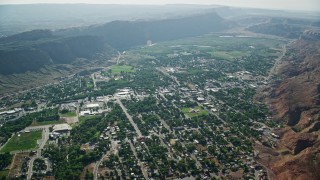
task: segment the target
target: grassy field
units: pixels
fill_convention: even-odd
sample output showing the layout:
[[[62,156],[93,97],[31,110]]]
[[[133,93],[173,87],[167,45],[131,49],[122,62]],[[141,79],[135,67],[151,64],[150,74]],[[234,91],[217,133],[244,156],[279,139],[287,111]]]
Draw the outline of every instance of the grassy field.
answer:
[[[248,53],[244,51],[245,52],[237,51],[215,51],[210,54],[215,58],[219,59],[232,60],[235,58],[239,58],[248,54],[250,53]]]
[[[221,60],[232,61],[238,58],[242,58],[247,59],[247,57],[251,57],[253,55],[259,54],[259,56],[270,57],[271,54],[275,56],[274,60],[279,54],[277,50],[281,49],[281,45],[286,41],[279,39],[273,39],[261,37],[239,36],[235,34],[209,34],[202,36],[182,39],[171,41],[162,42],[150,47],[142,48],[136,48],[126,52],[126,55],[122,57],[127,61],[131,62],[135,62],[144,61],[152,59],[153,60],[163,56],[175,53],[180,57],[172,59],[178,59],[182,57],[188,57],[183,53],[197,54],[195,53],[206,54],[210,54],[211,57],[205,57],[208,59],[213,58],[211,59]],[[219,35],[232,35],[232,37],[224,37]],[[148,55],[148,57],[143,57],[143,55]],[[274,49],[270,49],[271,46]]]
[[[135,72],[135,69],[131,66],[127,66],[123,65],[125,66],[111,66],[111,72],[114,74],[118,74],[122,72]]]
[[[93,88],[94,87],[93,83],[87,83],[87,88]]]
[[[76,117],[77,116],[76,112],[71,111],[73,112],[68,112],[64,114],[60,114],[61,117]]]
[[[1,171],[0,172],[0,179],[6,179],[7,175],[9,174],[9,170],[3,170]]]
[[[31,125],[32,126],[36,126],[49,125],[60,124],[65,122],[62,121],[45,121],[41,122],[33,121]]]
[[[33,131],[28,133],[23,133],[18,136],[18,134],[15,134],[9,141],[0,151],[1,152],[8,152],[20,150],[24,150],[33,149],[37,147],[37,140],[42,138],[42,131]]]
[[[181,109],[184,114],[191,118],[197,116],[204,115],[208,115],[209,113],[205,110],[200,107],[201,106],[197,106],[193,108],[183,108]]]

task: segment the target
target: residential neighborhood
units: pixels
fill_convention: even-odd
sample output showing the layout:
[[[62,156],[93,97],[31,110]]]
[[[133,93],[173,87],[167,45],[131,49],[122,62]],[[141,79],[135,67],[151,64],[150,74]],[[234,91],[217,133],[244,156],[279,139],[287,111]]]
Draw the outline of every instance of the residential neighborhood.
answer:
[[[105,67],[97,71],[71,75],[56,83],[2,98],[0,102],[0,136],[1,152],[9,153],[14,157],[7,176],[11,178],[34,179],[55,177],[59,179],[224,179],[268,179],[267,169],[259,161],[259,153],[252,148],[256,144],[262,144],[271,148],[275,146],[279,136],[274,130],[282,125],[270,119],[270,113],[265,105],[256,100],[254,96],[256,91],[263,88],[269,82],[268,69],[272,68],[272,63],[282,50],[270,50],[264,43],[274,43],[275,49],[277,40],[254,39],[260,43],[256,44],[249,38],[242,38],[242,46],[247,52],[231,61],[218,59],[208,55],[207,47],[187,45],[180,47],[157,44],[122,54],[116,65]],[[139,53],[154,57],[150,59],[133,62],[128,60]],[[155,48],[161,49],[169,54],[153,54]],[[233,48],[232,40],[227,42],[225,48]],[[28,145],[21,143],[23,137],[31,141]],[[263,51],[264,59],[258,58]],[[212,39],[225,38],[217,36]]]

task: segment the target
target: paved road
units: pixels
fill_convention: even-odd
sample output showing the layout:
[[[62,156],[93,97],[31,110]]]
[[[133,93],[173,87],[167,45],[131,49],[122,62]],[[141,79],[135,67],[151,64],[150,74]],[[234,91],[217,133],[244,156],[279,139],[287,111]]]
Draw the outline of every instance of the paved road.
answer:
[[[160,121],[167,130],[171,133],[172,132],[169,125],[161,118],[158,114],[154,113],[159,119]]]
[[[148,180],[149,180],[148,174],[147,171],[142,163],[138,157],[137,154],[136,150],[134,146],[130,140],[126,139],[126,140],[130,145],[130,147],[135,157],[138,161],[138,165],[140,165],[141,170],[145,179]]]
[[[47,127],[43,129],[43,132],[41,141],[39,145],[39,149],[42,150],[49,138],[49,127],[51,126],[45,126]]]
[[[163,93],[159,92],[159,94],[165,101],[169,101],[168,100],[164,95]],[[175,108],[179,109],[172,101],[171,103]]]
[[[28,114],[23,110],[20,112],[19,112],[18,116],[12,119],[7,120],[4,122],[14,121],[18,120],[20,118],[26,114]]]
[[[117,62],[117,66],[119,64],[120,56],[121,58],[121,54],[118,50],[117,54],[118,52]]]
[[[275,70],[280,62],[280,61],[285,55],[287,51],[287,45],[283,45],[282,48],[282,52],[281,56],[276,59],[274,66],[270,69],[269,74],[267,78],[269,81],[271,78],[273,74],[274,76]],[[289,45],[291,43],[290,41]]]
[[[255,159],[255,161],[265,169],[267,173],[268,180],[274,180],[276,176],[275,175],[273,171],[271,170],[273,169],[268,168],[266,165],[259,161],[259,159]],[[257,143],[263,146],[259,141],[255,141],[255,143]]]
[[[41,126],[31,126],[27,127],[23,130],[21,132],[27,131],[42,130],[46,129],[50,130],[48,129],[54,125],[43,125]]]
[[[107,153],[103,155],[99,161],[95,164],[93,172],[94,178],[94,180],[97,180],[98,178],[98,169],[103,160],[106,156],[110,155],[110,151],[107,152]]]
[[[104,158],[108,156],[112,153],[116,154],[116,153],[118,149],[118,145],[116,141],[111,140],[111,146],[110,150],[106,152],[96,164],[95,164],[93,172],[94,178],[94,180],[97,180],[98,178],[98,170],[100,165],[104,159]]]
[[[130,114],[128,113],[126,108],[122,103],[119,98],[116,98],[117,103],[118,103],[124,112],[130,123],[131,123],[135,130],[138,136],[138,137],[142,137],[143,136],[141,132],[134,121],[133,120]]]
[[[28,127],[24,129],[27,130],[37,130],[41,129],[43,130],[42,135],[42,139],[37,142],[39,142],[39,146],[37,150],[36,156],[32,157],[30,161],[29,162],[28,170],[27,175],[27,179],[30,180],[32,178],[33,170],[33,166],[34,160],[38,158],[42,158],[41,153],[41,151],[45,145],[49,138],[49,127],[53,126],[51,125],[44,125],[46,126],[42,126]]]
[[[210,110],[206,108],[203,108],[209,112],[209,114],[210,114],[214,116],[218,119],[224,124],[229,124],[226,122],[215,113],[214,113]],[[197,104],[198,106],[202,106],[198,101]]]
[[[97,90],[96,81],[94,73],[95,74],[94,72],[92,75],[91,73],[91,77],[93,81],[94,89],[95,90]]]
[[[193,153],[192,153],[190,157],[196,162],[196,165],[198,169],[202,169],[202,165],[201,164]],[[183,147],[185,148],[187,146],[182,142],[180,142]]]
[[[176,82],[177,85],[180,86],[180,83],[175,76],[173,76],[168,73],[162,68],[156,68],[156,69],[165,75],[169,77]]]
[[[34,161],[36,158],[37,157],[32,157],[30,161],[29,162],[29,166],[27,174],[27,179],[30,180],[32,176],[33,172],[33,165]]]
[[[178,161],[179,160],[175,159],[171,150],[166,143],[165,144],[163,140],[164,136],[164,135],[160,133],[161,134],[154,133],[152,134],[158,137],[159,137],[161,145],[166,148],[171,157],[171,159],[176,160],[174,161]]]

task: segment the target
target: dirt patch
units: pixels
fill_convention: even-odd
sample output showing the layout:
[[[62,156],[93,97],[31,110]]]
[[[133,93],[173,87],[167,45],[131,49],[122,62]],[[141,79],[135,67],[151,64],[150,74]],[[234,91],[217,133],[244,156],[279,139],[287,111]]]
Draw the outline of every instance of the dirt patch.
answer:
[[[87,171],[88,171],[92,173],[93,173],[94,168],[95,164],[96,163],[92,163],[88,165],[83,169],[83,170],[80,176],[80,179],[85,179]]]
[[[55,180],[55,177],[53,176],[45,176],[47,177],[43,177],[42,180]]]
[[[240,171],[232,172],[230,173],[231,179],[240,179],[238,180],[243,179],[242,175],[243,177],[243,170],[238,170]]]
[[[65,122],[69,124],[74,124],[79,122],[79,121],[78,117],[61,117],[60,119]]]
[[[13,161],[11,165],[11,168],[9,172],[8,177],[13,178],[22,176],[21,175],[21,171],[23,162],[26,161],[26,157],[29,157],[29,153],[18,153],[13,157]]]

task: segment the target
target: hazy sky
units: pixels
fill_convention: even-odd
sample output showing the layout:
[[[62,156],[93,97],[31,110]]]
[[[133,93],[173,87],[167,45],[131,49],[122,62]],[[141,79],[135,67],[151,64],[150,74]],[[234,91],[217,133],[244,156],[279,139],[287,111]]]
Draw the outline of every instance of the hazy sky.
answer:
[[[320,0],[0,0],[0,4],[18,4],[41,3],[79,3],[102,4],[211,4],[226,5],[233,6],[248,7],[252,7],[274,9],[301,10],[316,11],[320,12]]]

